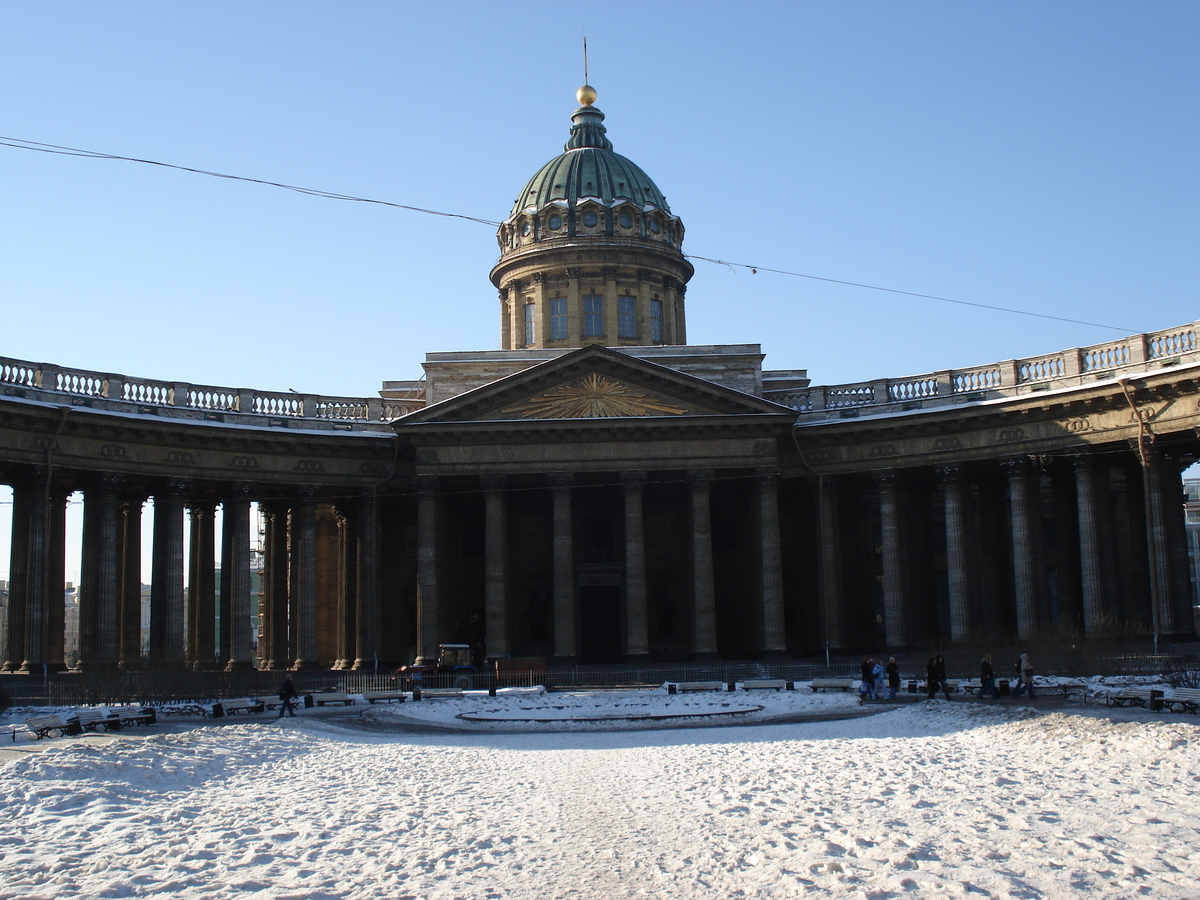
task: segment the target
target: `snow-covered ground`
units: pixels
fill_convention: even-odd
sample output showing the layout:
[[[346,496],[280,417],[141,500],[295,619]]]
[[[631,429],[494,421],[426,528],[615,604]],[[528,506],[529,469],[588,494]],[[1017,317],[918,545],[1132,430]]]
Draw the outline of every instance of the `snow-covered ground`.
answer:
[[[0,900],[73,897],[332,898],[539,900],[546,898],[790,898],[810,893],[832,897],[1197,898],[1200,889],[1200,726],[1195,717],[1079,705],[921,701],[863,717],[852,694],[552,694],[511,692],[385,706],[308,710],[296,719],[166,723],[155,729],[10,745],[0,759]],[[728,727],[693,727],[706,710],[724,714]],[[570,724],[565,720],[616,716],[638,716],[614,731],[612,720]]]

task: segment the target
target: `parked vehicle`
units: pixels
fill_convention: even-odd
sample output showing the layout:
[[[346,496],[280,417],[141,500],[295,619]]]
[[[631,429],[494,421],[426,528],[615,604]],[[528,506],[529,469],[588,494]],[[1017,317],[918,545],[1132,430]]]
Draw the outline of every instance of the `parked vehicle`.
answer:
[[[400,674],[408,676],[414,685],[449,686],[465,690],[473,688],[480,673],[472,663],[472,651],[470,645],[466,644],[451,643],[438,645],[438,658],[418,657],[412,665],[400,668]]]

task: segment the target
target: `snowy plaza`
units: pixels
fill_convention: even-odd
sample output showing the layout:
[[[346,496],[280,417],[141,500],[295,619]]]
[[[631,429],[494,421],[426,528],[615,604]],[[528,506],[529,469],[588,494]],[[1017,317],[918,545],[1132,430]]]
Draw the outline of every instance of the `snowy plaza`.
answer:
[[[745,712],[745,695],[557,694],[520,691],[419,703],[304,711],[294,719],[168,721],[154,730],[13,744],[0,755],[0,899],[126,897],[442,900],[789,897],[1195,898],[1199,892],[1200,764],[1196,718],[1039,699],[1035,704],[923,701],[863,714],[852,694],[756,694]],[[681,727],[690,713],[742,707],[726,727]],[[614,715],[642,716],[623,724],[570,722]],[[496,717],[496,723],[464,722],[463,713]],[[529,718],[565,720],[523,726]]]

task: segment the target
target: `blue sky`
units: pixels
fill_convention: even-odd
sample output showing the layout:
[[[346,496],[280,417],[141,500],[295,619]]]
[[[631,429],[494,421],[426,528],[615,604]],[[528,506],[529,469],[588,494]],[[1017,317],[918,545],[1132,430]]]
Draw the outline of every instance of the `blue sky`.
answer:
[[[0,134],[295,184],[499,220],[529,176],[562,148],[581,75],[580,40],[587,33],[592,75],[615,147],[654,177],[686,227],[688,253],[1141,330],[1166,328],[1199,318],[1200,5],[1194,2],[480,3],[75,3],[8,0],[0,5]],[[85,160],[0,147],[0,296],[3,312],[0,355],[167,380],[365,396],[387,379],[416,378],[426,351],[495,349],[499,341],[498,299],[486,276],[498,253],[491,227],[114,161]],[[1119,331],[1028,318],[698,262],[688,295],[688,332],[692,343],[762,343],[769,368],[807,368],[815,383],[837,383],[984,363],[1119,338]]]

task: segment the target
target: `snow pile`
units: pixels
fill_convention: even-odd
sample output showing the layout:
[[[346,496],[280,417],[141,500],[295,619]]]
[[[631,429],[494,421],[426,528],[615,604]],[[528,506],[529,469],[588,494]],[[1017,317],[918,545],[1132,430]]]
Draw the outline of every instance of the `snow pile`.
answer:
[[[192,728],[181,733],[63,740],[0,767],[0,899],[140,896],[450,900],[454,898],[790,898],[813,892],[833,897],[943,896],[1195,898],[1200,861],[1192,851],[1200,837],[1200,722],[1166,720],[1115,721],[1099,715],[1041,714],[1026,706],[933,701],[843,720],[700,729],[517,734],[381,729],[402,708],[358,714]],[[458,699],[403,705],[445,719]],[[837,705],[836,695],[794,695],[794,702]],[[527,694],[517,702],[544,704],[560,696]]]

